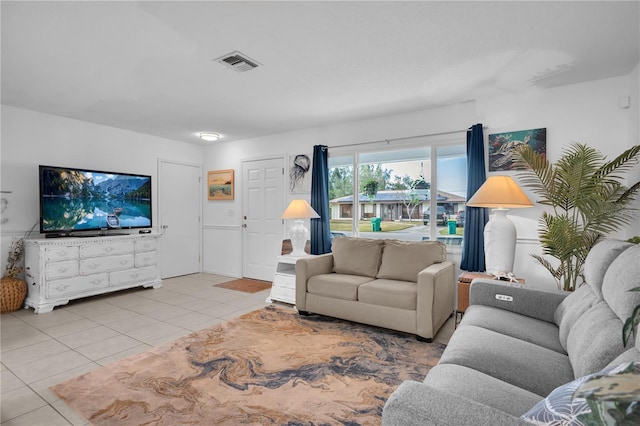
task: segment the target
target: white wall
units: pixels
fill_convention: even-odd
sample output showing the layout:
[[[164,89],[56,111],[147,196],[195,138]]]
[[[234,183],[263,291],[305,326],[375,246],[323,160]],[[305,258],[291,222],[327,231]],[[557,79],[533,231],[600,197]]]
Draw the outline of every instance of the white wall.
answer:
[[[436,133],[464,129],[479,121],[486,126],[485,139],[489,133],[547,127],[547,156],[553,162],[572,141],[583,142],[598,149],[610,159],[638,142],[637,104],[638,100],[638,67],[631,75],[551,89],[533,89],[525,93],[486,99],[459,105],[357,122],[352,122],[215,145],[205,149],[204,170],[232,168],[236,170],[236,194],[241,194],[242,180],[240,174],[243,160],[276,155],[280,156],[311,152],[313,144],[324,144],[330,147],[339,145]],[[235,200],[222,204],[218,201],[206,203],[204,209],[204,270],[239,277],[242,273],[242,246],[236,244],[229,250],[216,250],[214,256],[207,252],[208,248],[219,247],[216,241],[242,240],[241,225],[242,201],[240,195]],[[529,286],[556,288],[545,269],[533,263],[530,253],[541,253],[537,238],[537,219],[541,211],[540,206],[530,209],[512,210],[510,214],[518,230],[515,272],[525,277]],[[625,238],[638,234],[638,224],[619,231],[614,237]],[[618,107],[619,98],[631,95],[632,109]],[[451,258],[459,264],[459,255],[452,253]]]
[[[158,158],[201,164],[203,148],[200,146],[66,118],[3,105],[1,112],[1,189],[13,193],[1,195],[10,202],[2,217],[6,222],[2,224],[2,268],[6,261],[7,248],[12,236],[20,236],[38,222],[39,212],[38,164],[73,167],[151,175],[155,195],[152,208],[154,226],[158,226],[157,167]]]

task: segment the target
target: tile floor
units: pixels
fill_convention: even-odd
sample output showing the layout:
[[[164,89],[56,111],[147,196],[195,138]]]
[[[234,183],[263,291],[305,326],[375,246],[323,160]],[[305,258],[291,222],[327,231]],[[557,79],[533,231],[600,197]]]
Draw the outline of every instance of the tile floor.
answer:
[[[253,294],[213,287],[234,278],[207,274],[196,274],[164,280],[160,289],[134,289],[73,301],[65,306],[57,307],[50,313],[37,315],[30,309],[2,315],[0,319],[1,332],[0,409],[2,426],[31,426],[84,425],[88,424],[48,388],[65,380],[199,330],[265,306],[269,290]],[[453,318],[441,330],[435,340],[446,344],[453,331]]]

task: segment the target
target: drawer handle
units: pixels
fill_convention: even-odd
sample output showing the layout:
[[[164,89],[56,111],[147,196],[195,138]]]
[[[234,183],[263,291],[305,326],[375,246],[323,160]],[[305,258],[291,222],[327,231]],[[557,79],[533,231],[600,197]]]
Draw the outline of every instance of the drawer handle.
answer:
[[[62,292],[68,288],[70,286],[66,284],[61,284],[54,288],[60,292]]]
[[[59,269],[58,267],[58,272],[63,273],[68,271],[70,269],[67,267],[60,267]]]
[[[101,279],[95,279],[90,282],[93,286],[101,284],[103,280]]]
[[[113,247],[107,247],[103,249],[103,251],[109,253],[113,251],[114,250]]]
[[[91,269],[95,269],[100,265],[96,263],[91,263],[93,264],[88,264],[87,267]]]
[[[123,266],[128,264],[128,261],[126,260],[122,260],[119,262],[121,266],[122,264]]]
[[[139,278],[137,277],[141,274],[137,273],[133,273],[129,276],[134,279]]]

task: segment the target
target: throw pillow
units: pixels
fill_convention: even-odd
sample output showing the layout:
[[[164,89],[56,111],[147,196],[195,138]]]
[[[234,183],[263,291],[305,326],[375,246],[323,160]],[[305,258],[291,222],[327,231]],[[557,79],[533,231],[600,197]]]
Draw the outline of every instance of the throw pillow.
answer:
[[[446,258],[446,248],[443,243],[431,241],[415,242],[396,240],[386,240],[382,256],[382,262],[376,278],[397,280],[404,281],[417,282],[418,273],[427,267],[435,263],[443,262]]]
[[[585,398],[574,397],[574,394],[579,387],[590,378],[597,376],[618,374],[630,367],[630,363],[624,363],[616,366],[608,367],[598,372],[578,378],[573,381],[554,389],[546,398],[538,403],[530,410],[521,416],[521,419],[533,424],[542,425],[584,426],[586,424],[578,417],[592,412]],[[637,362],[632,364],[637,374],[640,373],[640,362]]]
[[[337,273],[364,276],[374,278],[377,274],[380,263],[384,241],[380,240],[363,238],[341,237],[335,239],[332,244],[333,262],[333,271]]]

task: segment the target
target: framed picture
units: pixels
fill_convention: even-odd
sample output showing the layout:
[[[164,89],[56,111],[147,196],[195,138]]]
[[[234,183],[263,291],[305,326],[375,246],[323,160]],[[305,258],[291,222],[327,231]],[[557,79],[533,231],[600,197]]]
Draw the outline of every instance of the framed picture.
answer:
[[[225,170],[209,171],[207,183],[208,185],[208,200],[234,200],[234,170],[232,169]]]
[[[533,129],[510,132],[491,134],[489,136],[488,152],[489,156],[489,172],[515,170],[518,168],[513,164],[514,154],[514,149],[520,145],[527,144],[536,152],[544,156],[546,155],[546,128],[540,128],[538,129]]]
[[[311,191],[312,159],[311,161],[312,155],[306,154],[289,155],[289,187],[290,193],[310,193]]]

